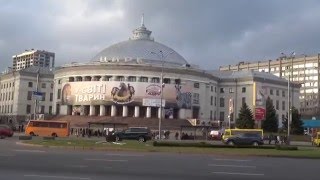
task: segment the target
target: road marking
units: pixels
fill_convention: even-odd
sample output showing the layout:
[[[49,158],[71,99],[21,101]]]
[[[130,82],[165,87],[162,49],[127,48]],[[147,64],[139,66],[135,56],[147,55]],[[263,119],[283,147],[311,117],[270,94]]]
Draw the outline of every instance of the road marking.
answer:
[[[114,156],[127,157],[143,157],[144,155],[130,154],[106,154],[106,156]]]
[[[35,150],[14,150],[12,151],[19,152],[25,152],[38,153],[44,153],[47,151]]]
[[[226,165],[212,164],[208,164],[208,166],[223,167],[228,167],[243,168],[256,168],[256,166],[252,166],[240,165]]]
[[[3,154],[0,154],[0,157],[12,157],[16,155]]]
[[[84,165],[66,165],[65,167],[79,168],[85,168],[89,166]]]
[[[242,162],[247,162],[252,160],[238,159],[214,159],[212,160],[219,161],[229,161]]]
[[[241,173],[227,172],[211,172],[214,174],[220,174],[233,175],[237,175],[252,176],[264,176],[264,174],[260,174],[250,173]]]
[[[48,178],[63,179],[71,179],[86,180],[91,180],[91,178],[74,177],[66,176],[53,176],[39,175],[24,175],[24,177],[35,177],[44,178]]]
[[[128,162],[128,160],[119,160],[105,159],[85,159],[83,160],[90,161],[99,161],[112,162]]]

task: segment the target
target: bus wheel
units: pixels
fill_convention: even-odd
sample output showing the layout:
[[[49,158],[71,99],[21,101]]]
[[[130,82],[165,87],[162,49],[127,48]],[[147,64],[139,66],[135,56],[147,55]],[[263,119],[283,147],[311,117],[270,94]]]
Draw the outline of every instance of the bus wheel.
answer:
[[[56,133],[52,133],[52,137],[58,137]]]
[[[30,136],[35,136],[34,132],[30,132],[30,134],[29,132]]]

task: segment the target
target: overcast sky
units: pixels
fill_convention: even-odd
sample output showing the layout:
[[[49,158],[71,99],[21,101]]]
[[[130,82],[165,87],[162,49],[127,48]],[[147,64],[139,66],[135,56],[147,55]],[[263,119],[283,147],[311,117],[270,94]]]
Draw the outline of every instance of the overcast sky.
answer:
[[[12,55],[17,54],[32,48],[51,51],[56,53],[56,66],[75,61],[80,62],[87,62],[101,50],[115,43],[126,40],[131,36],[132,30],[138,27],[140,23],[141,14],[145,13],[145,25],[148,29],[153,31],[152,35],[156,41],[171,47],[184,57],[191,64],[196,64],[205,69],[216,69],[220,66],[228,64],[234,64],[240,61],[254,61],[278,58],[281,52],[288,54],[294,50],[297,55],[306,54],[311,55],[319,53],[320,41],[320,1],[314,0],[232,0],[121,0],[114,1],[110,0],[22,0],[0,0],[0,59],[1,63],[0,70],[12,65]]]

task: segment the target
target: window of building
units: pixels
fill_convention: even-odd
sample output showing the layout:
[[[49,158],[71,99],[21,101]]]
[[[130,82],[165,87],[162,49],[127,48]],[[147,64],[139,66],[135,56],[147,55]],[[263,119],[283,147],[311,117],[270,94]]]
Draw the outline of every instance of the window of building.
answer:
[[[214,97],[214,106],[218,105],[217,104],[217,99],[218,98]]]
[[[148,82],[148,77],[141,77],[140,80],[140,82]]]
[[[224,100],[225,102],[224,98],[220,98],[220,107],[225,107],[225,103]]]
[[[213,96],[211,96],[210,100],[210,104],[212,107],[213,103]]]
[[[125,80],[124,76],[118,76],[117,79],[117,81],[125,81]]]
[[[200,84],[199,86],[199,83],[194,83],[194,88],[199,88]]]
[[[211,86],[211,92],[213,92],[213,86]]]
[[[234,93],[233,88],[229,88],[229,93]]]
[[[246,87],[242,87],[242,93],[245,93],[246,91]]]
[[[285,97],[285,92],[286,91],[282,90],[282,97]]]
[[[13,113],[13,105],[11,105],[10,112],[11,113]]]
[[[175,79],[175,84],[181,84],[181,79]]]
[[[163,81],[165,84],[170,84],[171,82],[172,81],[168,78],[164,78]]]
[[[210,114],[210,120],[214,119],[213,118],[213,113],[211,109]]]
[[[33,82],[28,82],[28,87],[33,87]]]
[[[242,97],[242,105],[246,103],[246,97]]]
[[[27,105],[26,108],[26,113],[29,114],[31,113],[31,105]]]
[[[160,78],[156,77],[153,77],[151,80],[152,83],[160,83]]]
[[[279,90],[276,90],[276,96],[279,96]]]
[[[27,100],[32,100],[32,91],[28,91]]]
[[[42,83],[41,86],[41,88],[46,88],[46,83]]]
[[[193,104],[199,104],[199,93],[194,93],[193,96]]]
[[[60,78],[58,81],[58,84],[62,84],[60,83],[62,82]]]
[[[50,102],[54,101],[53,100],[53,93],[50,93]]]
[[[217,92],[217,87],[214,87],[215,90],[213,91]]]
[[[273,89],[270,89],[270,95],[273,95]]]
[[[213,116],[214,120],[218,119],[216,117],[216,111],[214,111],[214,118]]]
[[[220,88],[220,93],[224,93],[224,88]]]
[[[61,97],[61,89],[58,89],[57,95],[57,99],[60,99]]]
[[[41,112],[39,113],[44,114],[45,110],[45,106],[41,106]]]
[[[279,110],[279,100],[276,100],[276,110]]]
[[[49,114],[52,114],[52,106],[49,106]]]
[[[46,93],[44,91],[42,94],[42,101],[45,101],[46,99]]]
[[[224,121],[225,112],[224,114],[223,110],[221,113],[220,111],[220,119],[219,117],[220,121]]]
[[[282,109],[284,112],[285,108],[285,101],[282,101]]]
[[[136,77],[132,76],[130,76],[129,78],[128,76],[128,81],[131,82],[136,82]]]

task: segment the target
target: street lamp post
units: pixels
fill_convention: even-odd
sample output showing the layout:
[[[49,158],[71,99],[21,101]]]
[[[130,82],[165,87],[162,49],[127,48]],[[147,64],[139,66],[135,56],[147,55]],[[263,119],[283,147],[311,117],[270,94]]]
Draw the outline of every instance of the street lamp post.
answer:
[[[291,104],[290,101],[290,80],[291,76],[293,79],[293,58],[295,55],[295,53],[294,52],[290,54],[291,62],[291,71],[289,72],[288,81],[288,97],[287,102],[288,100],[288,111],[287,128],[287,144],[290,145],[290,124],[292,117],[292,108],[291,108],[293,104],[293,91],[291,95],[292,97]],[[283,53],[280,54],[285,55],[285,58],[288,59],[286,55]]]
[[[173,53],[173,51],[168,53],[165,56],[162,50],[158,51],[160,52],[150,52],[150,53],[155,55],[158,56],[161,62],[161,73],[160,78],[161,88],[160,105],[160,110],[159,114],[160,113],[158,132],[159,131],[158,137],[159,135],[159,140],[161,140],[161,126],[163,115],[163,106],[162,108],[163,104],[162,102],[163,100],[163,86],[164,88],[163,79],[163,74],[164,62],[167,57],[171,54]]]

